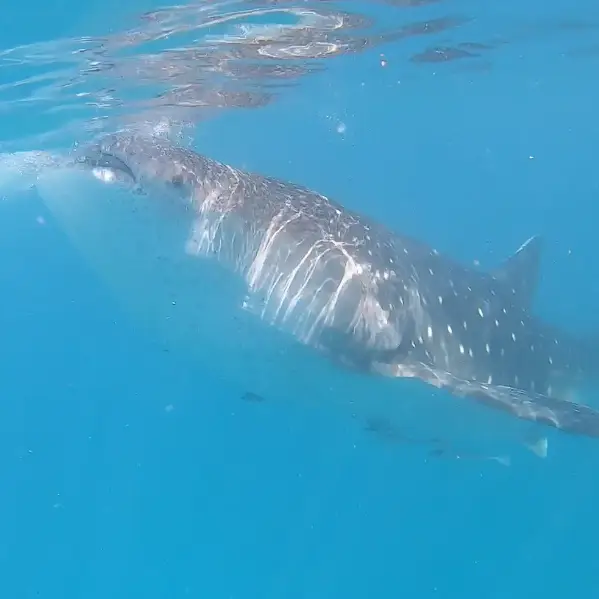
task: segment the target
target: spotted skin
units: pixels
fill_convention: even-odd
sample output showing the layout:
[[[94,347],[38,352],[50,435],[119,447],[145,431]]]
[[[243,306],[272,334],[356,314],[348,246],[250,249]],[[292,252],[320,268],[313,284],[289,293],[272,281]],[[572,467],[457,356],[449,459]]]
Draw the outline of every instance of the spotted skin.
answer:
[[[249,291],[247,307],[257,312],[264,320],[293,334],[296,338],[354,369],[394,377],[414,377],[524,418],[589,436],[599,436],[599,412],[565,400],[560,391],[583,378],[594,378],[599,360],[598,343],[577,339],[538,319],[532,311],[541,251],[541,238],[531,237],[503,266],[489,273],[466,267],[420,242],[396,232],[299,185],[240,171],[163,140],[131,135],[109,136],[77,157],[79,164],[117,170],[141,189],[158,187],[195,218],[186,250],[194,255],[214,257],[245,278]]]

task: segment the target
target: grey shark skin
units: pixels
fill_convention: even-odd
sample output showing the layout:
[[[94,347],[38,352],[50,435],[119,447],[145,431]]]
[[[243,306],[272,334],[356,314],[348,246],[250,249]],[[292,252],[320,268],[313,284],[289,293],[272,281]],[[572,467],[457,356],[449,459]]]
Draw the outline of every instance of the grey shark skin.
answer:
[[[199,256],[212,256],[245,278],[251,296],[247,307],[257,312],[263,319],[349,367],[389,377],[413,377],[528,420],[547,424],[571,433],[599,437],[599,413],[587,406],[566,400],[563,392],[581,380],[594,380],[599,362],[599,345],[593,340],[578,339],[541,321],[532,312],[531,305],[538,276],[541,240],[534,236],[497,270],[487,273],[465,267],[420,242],[394,232],[314,192],[294,184],[241,171],[160,139],[125,134],[110,136],[80,151],[76,161],[101,173],[113,173],[139,190],[155,189],[193,217],[194,224],[186,250]]]

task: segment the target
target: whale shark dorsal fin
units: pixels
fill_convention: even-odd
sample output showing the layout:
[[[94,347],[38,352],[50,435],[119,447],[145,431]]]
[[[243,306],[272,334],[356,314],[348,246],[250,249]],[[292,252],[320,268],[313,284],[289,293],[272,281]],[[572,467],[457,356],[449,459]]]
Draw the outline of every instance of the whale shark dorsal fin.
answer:
[[[542,247],[542,241],[541,237],[537,235],[530,238],[511,256],[501,265],[492,271],[494,278],[504,283],[523,306],[528,307],[532,302],[538,285],[540,268],[540,262]]]

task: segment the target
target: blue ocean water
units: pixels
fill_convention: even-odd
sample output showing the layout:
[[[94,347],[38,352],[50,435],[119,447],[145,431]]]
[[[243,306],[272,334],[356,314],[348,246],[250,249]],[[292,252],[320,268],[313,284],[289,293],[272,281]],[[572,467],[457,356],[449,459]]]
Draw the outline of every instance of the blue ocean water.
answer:
[[[31,191],[0,202],[0,317],[2,336],[0,347],[0,595],[12,599],[138,597],[153,598],[270,599],[403,597],[551,598],[572,594],[590,596],[599,591],[595,554],[598,444],[594,441],[551,432],[548,459],[524,458],[506,468],[487,460],[430,459],[425,452],[379,441],[349,418],[296,401],[241,402],[248,389],[182,352],[170,351],[123,308]],[[599,10],[588,2],[494,6],[445,2],[429,9],[469,17],[468,41],[500,40],[480,62],[417,63],[408,59],[430,43],[415,38],[332,59],[324,72],[307,78],[264,109],[227,112],[196,125],[194,147],[227,163],[303,183],[463,260],[493,267],[537,232],[547,238],[537,308],[543,315],[577,331],[598,330],[599,265],[595,259],[598,181],[596,163],[599,128],[596,121]],[[63,2],[5,6],[2,49],[72,36],[108,35],[158,3]],[[60,119],[28,108],[0,113],[2,141],[31,136]],[[270,395],[293,397],[294,380],[283,382],[274,372]],[[382,5],[367,6],[366,13],[384,20]],[[200,315],[205,339],[211,336],[209,315]],[[346,11],[365,7],[346,3]]]

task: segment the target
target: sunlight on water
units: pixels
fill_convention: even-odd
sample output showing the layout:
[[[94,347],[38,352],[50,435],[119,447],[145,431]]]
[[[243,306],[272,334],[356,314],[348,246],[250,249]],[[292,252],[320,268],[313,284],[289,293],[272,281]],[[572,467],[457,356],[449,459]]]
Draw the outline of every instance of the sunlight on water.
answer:
[[[581,49],[596,31],[592,27],[550,18],[533,25],[495,20],[502,30],[491,35],[478,33],[480,18],[438,2],[390,2],[377,6],[347,4],[342,11],[334,3],[252,2],[197,2],[187,5],[169,6],[143,14],[137,27],[96,37],[64,38],[0,51],[0,115],[4,118],[20,118],[34,109],[43,128],[22,139],[1,139],[5,149],[21,149],[22,145],[48,144],[66,135],[79,138],[86,132],[110,131],[119,125],[166,116],[176,122],[195,124],[224,109],[264,108],[305,78],[322,72],[332,58],[377,50],[393,44],[406,45],[408,63],[434,68],[454,62],[483,72],[491,67],[493,56],[507,44],[575,31]],[[379,64],[384,68],[389,61],[380,53]],[[421,39],[418,50],[411,40]]]

